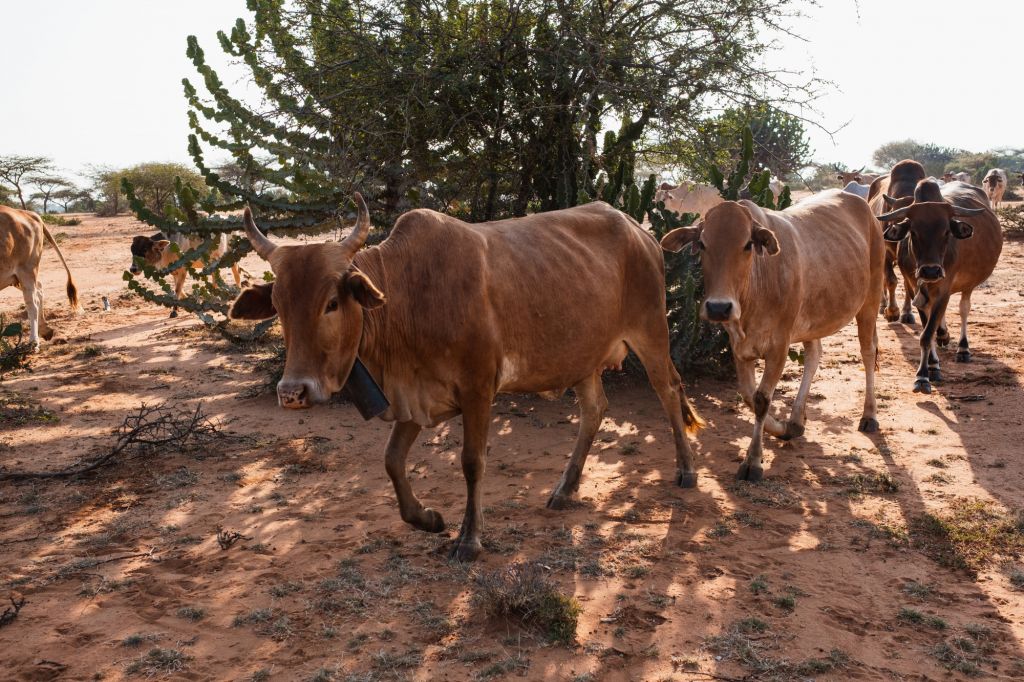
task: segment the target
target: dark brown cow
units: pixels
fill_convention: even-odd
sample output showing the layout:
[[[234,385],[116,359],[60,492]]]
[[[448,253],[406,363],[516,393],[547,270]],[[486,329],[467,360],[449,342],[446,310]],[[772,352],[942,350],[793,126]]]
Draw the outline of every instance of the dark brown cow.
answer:
[[[966,363],[970,358],[967,329],[971,292],[990,276],[998,260],[1002,245],[1001,229],[984,193],[980,188],[958,182],[949,183],[940,188],[934,180],[928,178],[918,184],[911,204],[878,217],[889,224],[885,231],[885,239],[899,244],[899,267],[917,291],[914,301],[924,326],[920,339],[921,357],[914,388],[915,392],[931,393],[931,382],[941,380],[939,360],[935,347],[937,331],[943,323],[950,294],[960,292],[961,337],[955,360]]]
[[[918,161],[904,160],[894,166],[890,173],[875,180],[872,184],[868,200],[869,204],[876,215],[910,203],[917,183],[927,177],[924,168]],[[895,244],[887,244],[885,264],[885,288],[880,311],[888,322],[900,321],[905,324],[913,324],[912,301],[914,293],[909,286],[908,280],[904,279],[904,302],[902,311],[897,307],[896,300],[897,278],[895,268],[897,249]]]
[[[42,287],[38,280],[38,271],[45,241],[51,244],[67,272],[66,292],[73,311],[79,309],[78,294],[69,268],[59,247],[38,214],[29,211],[0,206],[0,289],[13,285],[22,288],[29,327],[29,343],[38,348],[40,336],[47,341],[53,337],[53,331],[46,323],[43,307]]]
[[[868,205],[860,197],[838,190],[827,190],[780,212],[762,209],[749,201],[727,202],[710,210],[700,224],[671,231],[661,241],[665,250],[678,251],[688,243],[701,255],[706,297],[701,306],[702,318],[723,324],[729,333],[742,398],[755,412],[754,434],[736,478],[756,481],[762,477],[762,436],[764,430],[786,441],[804,433],[806,399],[823,351],[820,339],[838,332],[852,319],[856,319],[866,379],[864,410],[858,429],[871,432],[878,429],[874,383],[877,355],[876,321],[883,280],[884,246],[881,231]],[[773,394],[784,369],[791,343],[803,343],[805,352],[804,375],[787,424],[769,415]],[[763,357],[765,370],[755,393],[755,362]]]
[[[281,406],[301,409],[326,400],[344,385],[358,355],[392,404],[381,418],[395,422],[385,453],[386,468],[395,488],[402,519],[421,530],[441,533],[446,525],[438,512],[423,506],[414,494],[406,475],[406,455],[423,427],[431,427],[461,414],[464,438],[461,459],[468,492],[465,518],[450,557],[470,561],[480,552],[483,504],[481,490],[493,398],[497,393],[562,391],[572,385],[581,405],[580,430],[570,462],[547,504],[555,509],[566,506],[577,492],[584,464],[607,405],[600,376],[604,369],[619,366],[631,348],[641,360],[671,422],[677,463],[676,484],[695,487],[697,474],[686,434],[703,424],[685,397],[681,380],[669,357],[662,253],[656,241],[632,219],[602,202],[520,218],[472,225],[430,210],[413,210],[400,217],[385,242],[360,251],[370,229],[369,211],[357,194],[358,220],[354,231],[341,243],[278,246],[259,232],[246,211],[246,232],[258,254],[269,261],[276,281],[246,288],[230,309],[233,318],[263,319],[279,314],[287,350],[284,374],[277,390]]]

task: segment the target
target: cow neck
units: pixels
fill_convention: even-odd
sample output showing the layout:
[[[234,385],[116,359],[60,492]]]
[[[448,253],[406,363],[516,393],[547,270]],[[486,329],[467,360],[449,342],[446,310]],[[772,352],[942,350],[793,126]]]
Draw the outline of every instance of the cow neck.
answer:
[[[388,303],[373,310],[363,309],[363,327],[359,342],[358,356],[378,380],[382,379],[386,355],[384,326]],[[353,259],[353,264],[366,275],[384,295],[386,300],[391,295],[386,268],[380,246],[372,246],[358,252]]]

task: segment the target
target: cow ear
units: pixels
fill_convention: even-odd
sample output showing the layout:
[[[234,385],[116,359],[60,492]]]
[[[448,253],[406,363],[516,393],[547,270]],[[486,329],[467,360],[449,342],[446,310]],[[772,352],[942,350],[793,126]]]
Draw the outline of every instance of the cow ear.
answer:
[[[171,241],[165,240],[161,240],[153,242],[152,247],[153,249],[158,255],[163,253],[163,252],[169,245]]]
[[[346,273],[342,281],[341,288],[355,299],[363,308],[372,309],[382,306],[386,301],[384,294],[379,290],[365,274],[354,268]]]
[[[755,222],[752,233],[752,241],[759,255],[763,255],[766,250],[769,255],[777,255],[780,251],[780,246],[774,233],[769,229]]]
[[[692,252],[696,254],[699,250],[699,239],[703,226],[703,221],[696,225],[687,227],[682,227],[674,229],[669,232],[661,239],[660,243],[663,249],[670,252],[680,252],[685,245],[690,244]]]
[[[886,241],[893,242],[901,242],[906,236],[910,227],[910,219],[906,219],[900,222],[890,224],[883,230],[883,237]]]
[[[973,226],[965,222],[957,220],[950,220],[950,228],[953,235],[958,239],[965,239],[970,238],[973,234],[974,229]]]
[[[272,302],[272,292],[274,284],[272,282],[267,284],[259,284],[245,288],[232,304],[229,310],[229,319],[262,320],[271,318],[277,314]]]

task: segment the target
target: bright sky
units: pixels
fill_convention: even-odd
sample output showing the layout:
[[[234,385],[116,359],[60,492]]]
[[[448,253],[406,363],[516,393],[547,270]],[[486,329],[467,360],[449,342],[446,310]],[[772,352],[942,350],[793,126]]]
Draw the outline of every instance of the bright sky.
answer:
[[[224,61],[214,34],[220,29],[229,30],[236,17],[247,15],[244,0],[89,0],[0,0],[4,31],[4,54],[18,56],[8,62],[0,98],[0,153],[51,155],[63,169],[76,173],[90,164],[121,166],[144,161],[169,160],[188,161],[186,108],[180,78],[196,76],[184,53],[186,35],[196,33],[210,60],[229,84],[240,77],[220,68]],[[957,0],[822,0],[823,7],[809,8],[809,18],[794,27],[808,42],[789,41],[769,62],[836,82],[816,105],[821,114],[810,114],[829,130],[840,129],[832,140],[823,130],[810,130],[816,159],[859,166],[870,162],[871,152],[886,141],[909,138],[978,151],[1005,146],[1024,146],[1024,131],[1019,114],[1021,101],[1016,47],[1024,20],[1024,1],[1008,0],[979,4]]]

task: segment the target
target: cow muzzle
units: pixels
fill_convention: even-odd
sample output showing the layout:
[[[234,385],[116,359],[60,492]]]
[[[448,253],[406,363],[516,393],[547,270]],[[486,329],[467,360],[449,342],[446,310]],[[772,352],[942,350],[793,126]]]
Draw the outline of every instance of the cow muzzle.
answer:
[[[289,409],[303,409],[311,407],[313,403],[317,402],[318,392],[314,382],[306,380],[283,380],[278,383],[277,390],[280,406]]]
[[[737,308],[731,300],[709,300],[705,302],[703,309],[703,315],[708,321],[717,322],[726,322],[734,318]]]
[[[131,275],[136,275],[138,274],[140,270],[138,266],[133,262],[129,267],[129,271]]]
[[[927,282],[935,282],[943,279],[945,275],[943,267],[940,265],[923,265],[918,268],[917,273],[917,278],[922,281]]]

